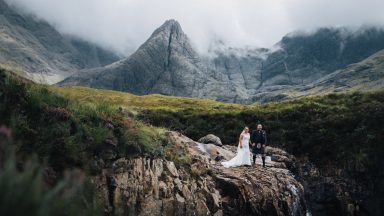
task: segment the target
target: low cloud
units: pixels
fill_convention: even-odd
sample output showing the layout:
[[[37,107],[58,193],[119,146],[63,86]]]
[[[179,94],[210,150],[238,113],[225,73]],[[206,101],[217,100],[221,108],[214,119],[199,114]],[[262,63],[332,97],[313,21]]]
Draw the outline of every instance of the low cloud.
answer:
[[[384,22],[384,1],[378,0],[247,0],[101,0],[6,0],[11,4],[37,16],[55,25],[60,32],[81,37],[119,52],[127,54],[132,52],[149,37],[152,32],[166,20],[172,18],[178,20],[200,52],[206,52],[209,48],[213,41],[222,41],[229,46],[238,47],[250,46],[255,47],[269,47],[280,40],[287,33],[296,30],[309,30],[324,26],[358,26],[366,24],[383,26]]]

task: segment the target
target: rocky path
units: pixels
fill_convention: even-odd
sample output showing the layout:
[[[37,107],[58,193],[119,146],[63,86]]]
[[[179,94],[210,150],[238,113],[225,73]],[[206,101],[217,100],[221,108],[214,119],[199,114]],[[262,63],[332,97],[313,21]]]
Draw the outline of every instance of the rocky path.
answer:
[[[272,148],[268,149],[272,154],[273,161],[268,161],[268,168],[263,168],[259,165],[249,167],[225,168],[220,165],[219,161],[214,160],[218,154],[227,159],[231,158],[234,153],[231,147],[227,146],[220,147],[212,144],[204,144],[198,143],[176,132],[169,132],[168,136],[174,144],[186,148],[186,155],[190,160],[190,164],[185,167],[177,167],[174,162],[163,159],[138,158],[132,159],[121,158],[114,162],[110,170],[105,169],[102,174],[94,178],[96,184],[100,193],[101,198],[105,200],[107,213],[143,215],[269,215],[305,215],[305,210],[304,190],[302,186],[294,177],[288,168],[292,166],[294,158],[282,150]]]

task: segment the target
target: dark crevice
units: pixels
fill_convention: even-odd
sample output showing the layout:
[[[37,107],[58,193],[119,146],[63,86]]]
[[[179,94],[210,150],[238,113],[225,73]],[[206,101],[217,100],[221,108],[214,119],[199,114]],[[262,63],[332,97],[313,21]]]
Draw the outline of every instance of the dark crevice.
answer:
[[[115,179],[111,176],[110,175],[106,175],[106,179],[108,192],[108,199],[109,205],[112,209],[112,213],[114,213],[115,209],[114,198],[115,191],[117,187]]]
[[[169,69],[171,64],[171,60],[172,48],[171,48],[173,33],[174,35],[174,28],[172,27],[169,35],[167,48],[166,59],[163,66],[163,71],[160,73],[158,75],[153,81],[150,88],[149,87],[146,94],[152,93],[151,92],[156,85],[156,84],[161,78],[161,77],[165,72],[170,71]],[[174,86],[174,83],[173,76],[171,77],[172,81],[172,85]]]
[[[167,54],[167,59],[165,71],[167,69],[169,69],[171,60],[170,57],[171,59],[172,50],[171,46],[172,42],[172,38],[174,33],[174,28],[172,28],[170,33],[168,41]]]

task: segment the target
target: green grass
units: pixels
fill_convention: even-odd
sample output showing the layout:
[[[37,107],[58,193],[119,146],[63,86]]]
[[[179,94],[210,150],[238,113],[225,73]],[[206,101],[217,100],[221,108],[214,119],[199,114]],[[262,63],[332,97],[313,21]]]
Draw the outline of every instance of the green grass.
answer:
[[[85,87],[74,86],[68,87],[46,86],[52,91],[68,99],[82,102],[93,103],[102,101],[109,104],[123,108],[135,114],[147,110],[157,110],[173,112],[183,111],[198,112],[206,114],[227,113],[238,113],[246,111],[257,111],[262,112],[267,110],[275,112],[288,111],[302,106],[306,103],[313,103],[319,106],[336,106],[339,104],[325,104],[321,101],[323,97],[309,97],[287,102],[276,102],[265,105],[248,105],[228,103],[219,102],[208,99],[200,99],[180,97],[167,96],[155,94],[149,95],[139,96],[128,93],[109,90],[96,89]],[[341,94],[340,99],[345,94]]]
[[[104,100],[94,101],[83,101],[66,98],[54,92],[44,85],[35,84],[7,70],[0,69],[0,127],[4,125],[10,128],[13,142],[11,146],[15,149],[17,154],[3,154],[3,135],[0,131],[0,195],[0,212],[10,215],[79,215],[99,215],[101,211],[92,184],[87,182],[72,189],[72,183],[61,180],[68,171],[80,169],[85,176],[98,175],[104,167],[94,167],[94,158],[103,159],[106,164],[111,163],[116,159],[123,157],[128,158],[140,156],[155,157],[169,157],[169,152],[174,150],[173,145],[168,139],[165,129],[149,125],[131,118],[131,114],[124,111],[116,104],[111,104]],[[42,170],[47,167],[53,170],[59,182],[49,186],[43,176]],[[38,159],[33,161],[33,166],[28,166],[31,155],[36,155]],[[6,163],[3,163],[4,155],[14,156],[10,159],[5,159]],[[16,170],[16,162],[20,168],[20,164],[25,165],[21,170]]]
[[[122,108],[126,111],[134,114],[136,119],[158,127],[163,127],[182,132],[195,140],[209,133],[217,134],[225,144],[235,144],[238,136],[244,126],[255,127],[258,122],[263,123],[268,133],[269,144],[283,148],[296,155],[309,156],[321,166],[333,160],[341,167],[347,167],[352,163],[356,167],[363,165],[370,168],[370,163],[374,163],[383,152],[382,137],[384,125],[384,92],[335,94],[325,96],[309,97],[281,103],[272,103],[265,105],[246,105],[223,103],[211,100],[173,97],[157,95],[137,96],[127,93],[105,90],[100,90],[83,87],[57,87],[53,86],[48,88],[69,100],[93,103],[97,101],[102,101]],[[318,157],[319,153],[328,157]]]
[[[48,88],[53,91],[66,98],[83,102],[89,102],[93,103],[101,101],[121,107],[131,111],[141,111],[145,109],[153,109],[173,111],[177,111],[186,109],[190,109],[195,111],[210,112],[230,112],[248,109],[251,107],[258,108],[258,106],[253,106],[237,104],[222,103],[207,99],[197,99],[181,97],[175,97],[159,95],[155,95],[137,96],[132,94],[108,90],[102,90],[83,87],[65,87],[49,86]]]
[[[12,130],[20,154],[28,155],[32,153],[37,153],[40,160],[46,162],[59,171],[69,167],[87,168],[94,156],[102,157],[112,148],[117,157],[133,157],[139,155],[163,156],[162,148],[166,145],[165,130],[148,125],[130,118],[127,113],[123,112],[116,104],[112,104],[102,100],[94,101],[82,101],[65,98],[45,86],[32,83],[4,70],[0,70],[0,124],[8,125]]]

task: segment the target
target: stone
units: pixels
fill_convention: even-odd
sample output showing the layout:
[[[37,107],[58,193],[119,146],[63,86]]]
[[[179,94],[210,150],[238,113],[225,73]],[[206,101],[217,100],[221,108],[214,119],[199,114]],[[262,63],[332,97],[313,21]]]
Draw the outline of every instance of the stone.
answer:
[[[159,189],[159,196],[160,200],[162,198],[169,198],[170,196],[168,191],[168,187],[167,184],[162,181],[160,181],[158,185]]]
[[[166,166],[168,170],[172,175],[174,177],[179,177],[179,175],[177,170],[173,162],[171,161],[167,161],[166,164]]]
[[[213,216],[223,216],[223,211],[221,210],[217,210],[219,211],[215,212]]]
[[[180,193],[176,193],[176,201],[180,203],[185,203],[185,199],[180,195],[178,194]]]
[[[187,185],[183,185],[182,190],[183,198],[184,196],[186,200],[189,201],[193,199],[193,196],[190,190],[189,190]]]
[[[153,159],[152,165],[152,169],[154,173],[157,176],[155,177],[160,177],[163,172],[163,161],[159,159],[155,159],[154,161]]]
[[[167,199],[163,200],[163,215],[175,215],[175,200],[172,198]]]
[[[176,193],[175,197],[176,197],[174,208],[175,208],[175,215],[184,215],[186,211],[185,200],[182,196],[179,195],[179,193]]]
[[[210,215],[210,211],[206,205],[202,200],[198,200],[196,204],[196,207],[195,212],[196,210],[196,215],[201,216],[203,216]]]
[[[211,193],[211,195],[213,202],[213,208],[215,209],[219,209],[221,206],[220,197],[221,199],[219,191],[215,190],[215,193]]]
[[[218,146],[222,146],[223,145],[220,138],[212,134],[209,134],[203,137],[198,140],[199,143],[208,144],[213,144]]]
[[[175,178],[174,181],[174,183],[179,191],[182,191],[183,184],[182,184],[180,179],[179,178]]]

